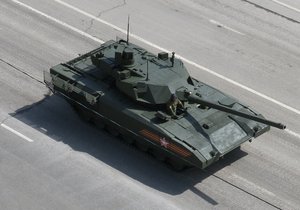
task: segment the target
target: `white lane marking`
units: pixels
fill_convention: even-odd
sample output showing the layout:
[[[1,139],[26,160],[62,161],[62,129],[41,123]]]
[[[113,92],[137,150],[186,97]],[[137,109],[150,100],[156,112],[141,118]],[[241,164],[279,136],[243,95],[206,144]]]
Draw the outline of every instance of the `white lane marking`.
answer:
[[[297,133],[288,129],[285,129],[285,131],[291,135],[300,139],[300,134]]]
[[[105,42],[95,37],[91,36],[91,35],[76,28],[68,24],[50,16],[25,4],[17,0],[12,0],[13,2],[30,10],[48,19],[49,19],[54,22],[67,28],[84,36],[102,44]]]
[[[94,19],[114,29],[123,33],[127,34],[127,30],[125,30],[114,25],[108,22],[97,17],[75,7],[63,1],[59,0],[53,0],[56,2],[65,6],[66,7],[67,7],[92,19]],[[135,35],[131,34],[129,35],[133,36]]]
[[[261,187],[254,183],[234,173],[231,176],[233,180],[239,180],[238,182],[242,183],[245,186],[249,188],[254,190],[254,191],[263,193],[264,194],[268,194],[270,196],[275,197],[276,195],[272,192],[262,187]]]
[[[33,142],[34,141],[21,133],[6,125],[2,123],[1,126],[6,129],[20,137],[29,142]]]
[[[300,9],[296,8],[285,3],[281,2],[277,0],[269,0],[272,1],[287,8],[288,8],[297,12],[300,13]]]
[[[212,19],[208,21],[210,21],[210,22],[218,26],[220,26],[226,29],[241,35],[245,35],[245,34],[236,30],[221,23]]]
[[[185,62],[190,64],[198,68],[208,72],[220,78],[244,89],[255,94],[264,98],[277,104],[298,114],[300,114],[300,111],[286,105],[254,90],[243,85],[230,79],[211,70],[192,61],[190,61],[183,57],[179,55],[176,56]],[[96,41],[97,42],[101,43],[105,42],[88,34],[61,21],[56,19],[25,4],[20,2],[17,0],[11,0],[14,2],[32,11],[37,13],[46,18],[51,20],[72,30],[84,36],[92,39]],[[141,37],[134,35],[130,35],[134,38],[162,51],[165,51],[170,52],[170,51],[160,47],[148,41],[141,38]],[[111,27],[124,33],[127,31],[117,27],[112,25],[113,24],[108,23]],[[299,138],[300,138],[300,135],[294,132],[289,130],[289,133]],[[86,14],[86,15],[93,18],[97,21],[99,19],[98,18],[87,13]],[[84,12],[79,10],[80,13]],[[107,21],[103,21],[104,24]],[[57,1],[61,1],[59,0],[54,0]],[[72,7],[74,6],[69,5]],[[100,21],[102,22],[102,20],[99,20]]]
[[[230,83],[250,92],[259,96],[280,106],[299,115],[300,115],[300,110],[298,110],[292,107],[274,99],[253,89],[239,83],[222,75],[211,70],[205,67],[187,59],[179,55],[176,56],[179,58],[186,63],[187,63],[198,68],[207,72],[213,75]],[[113,28],[114,29],[119,31],[125,34],[127,33],[127,31],[97,17],[77,8],[71,5],[60,0],[54,0],[54,1],[63,5],[86,16],[104,24]],[[150,46],[160,50],[163,51],[170,52],[170,50],[165,49],[140,37],[136,35],[130,33],[130,36]]]

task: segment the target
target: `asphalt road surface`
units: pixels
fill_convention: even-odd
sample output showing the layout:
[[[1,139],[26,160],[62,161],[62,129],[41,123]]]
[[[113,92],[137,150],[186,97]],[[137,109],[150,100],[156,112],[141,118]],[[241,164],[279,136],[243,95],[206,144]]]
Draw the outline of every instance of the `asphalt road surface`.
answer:
[[[0,5],[0,209],[188,209],[300,209],[300,54],[300,2],[291,0],[100,0],[81,1],[77,0],[2,0]],[[228,93],[253,107],[269,119],[285,123],[288,129],[284,131],[274,129],[250,143],[245,143],[239,151],[235,151],[204,171],[193,168],[179,173],[173,171],[155,159],[82,121],[64,100],[56,96],[50,95],[43,83],[43,71],[58,63],[66,61],[99,46],[101,42],[125,36],[128,13],[131,18],[131,41],[155,52],[163,50],[175,51],[177,56],[181,58],[193,76]]]

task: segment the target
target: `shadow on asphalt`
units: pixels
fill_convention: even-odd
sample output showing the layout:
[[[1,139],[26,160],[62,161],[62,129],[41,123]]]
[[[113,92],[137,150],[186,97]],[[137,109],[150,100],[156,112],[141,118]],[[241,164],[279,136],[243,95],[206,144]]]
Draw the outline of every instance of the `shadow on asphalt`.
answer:
[[[36,103],[22,108],[11,114],[13,117],[46,135],[58,142],[62,142],[70,146],[74,151],[78,151],[86,153],[96,158],[100,161],[118,170],[136,180],[154,189],[173,195],[177,195],[182,193],[187,190],[190,190],[208,202],[213,205],[218,205],[217,201],[194,186],[221,169],[227,166],[248,154],[240,150],[233,151],[223,159],[214,164],[205,171],[195,168],[190,168],[180,172],[176,172],[167,167],[164,163],[160,162],[146,153],[138,150],[133,146],[128,145],[117,138],[111,136],[103,130],[100,130],[91,124],[82,121],[73,110],[70,105],[61,98],[54,95],[45,97],[45,99]]]

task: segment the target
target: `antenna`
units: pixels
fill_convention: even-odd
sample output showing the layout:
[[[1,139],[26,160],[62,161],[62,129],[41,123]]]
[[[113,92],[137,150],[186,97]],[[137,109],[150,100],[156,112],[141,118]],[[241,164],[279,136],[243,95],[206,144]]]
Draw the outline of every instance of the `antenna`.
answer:
[[[146,81],[150,80],[149,79],[149,74],[148,70],[149,70],[148,62],[149,60],[147,58],[147,74]]]
[[[127,44],[129,44],[129,30],[130,26],[129,28],[130,20],[130,15],[128,15],[128,19],[127,32]]]
[[[172,57],[170,59],[172,64],[172,68],[174,66],[175,52],[172,52]]]

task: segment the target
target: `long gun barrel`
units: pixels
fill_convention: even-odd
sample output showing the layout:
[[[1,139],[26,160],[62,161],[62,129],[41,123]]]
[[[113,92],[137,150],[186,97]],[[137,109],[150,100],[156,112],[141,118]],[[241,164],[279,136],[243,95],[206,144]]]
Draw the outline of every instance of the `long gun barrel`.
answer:
[[[286,127],[286,126],[280,123],[275,122],[256,116],[249,114],[244,113],[230,108],[222,105],[217,104],[204,100],[197,96],[192,94],[187,97],[188,101],[198,103],[202,105],[208,106],[208,107],[212,108],[228,113],[242,117],[252,120],[275,127],[281,129],[285,129]]]

